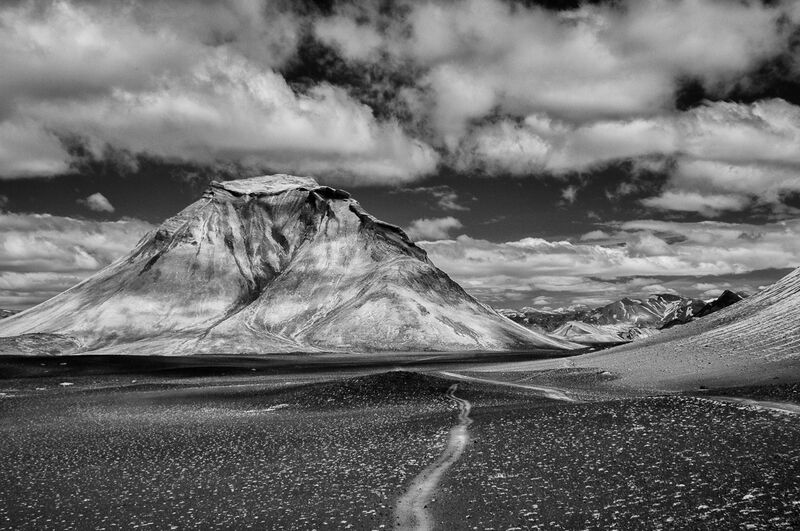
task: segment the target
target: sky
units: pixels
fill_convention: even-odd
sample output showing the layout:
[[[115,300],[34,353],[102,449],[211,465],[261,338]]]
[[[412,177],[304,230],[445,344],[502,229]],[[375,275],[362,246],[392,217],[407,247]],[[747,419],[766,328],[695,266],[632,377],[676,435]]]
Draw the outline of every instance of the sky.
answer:
[[[708,299],[727,289],[753,293],[800,264],[800,2],[732,0],[515,1],[511,0],[386,1],[172,0],[5,0],[0,9],[0,308],[24,309],[53,296],[125,254],[148,231],[198,198],[210,182],[279,172],[313,176],[323,184],[347,189],[375,216],[404,228],[428,253],[432,261],[482,301],[497,307],[550,309],[575,304],[599,305],[621,298],[667,292]]]

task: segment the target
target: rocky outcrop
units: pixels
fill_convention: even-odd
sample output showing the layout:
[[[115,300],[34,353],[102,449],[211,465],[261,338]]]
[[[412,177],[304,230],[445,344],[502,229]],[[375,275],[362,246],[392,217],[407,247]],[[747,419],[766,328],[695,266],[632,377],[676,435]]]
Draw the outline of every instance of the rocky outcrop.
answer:
[[[80,342],[80,352],[147,354],[250,353],[344,350],[367,351],[569,349],[576,345],[524,329],[476,300],[430,262],[424,250],[415,245],[402,230],[372,217],[346,192],[321,185],[309,178],[282,175],[213,183],[203,197],[150,233],[126,256],[71,289],[35,307],[0,322],[0,337],[34,334],[58,334]]]
[[[696,313],[697,317],[704,317],[723,309],[731,305],[741,301],[746,297],[744,295],[726,289],[718,298],[708,303]]]

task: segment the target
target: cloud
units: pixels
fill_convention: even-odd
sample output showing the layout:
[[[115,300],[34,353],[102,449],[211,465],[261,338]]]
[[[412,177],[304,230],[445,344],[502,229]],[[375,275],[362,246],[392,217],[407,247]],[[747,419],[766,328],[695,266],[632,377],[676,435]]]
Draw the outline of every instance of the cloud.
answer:
[[[75,284],[128,252],[153,226],[140,220],[125,220],[110,222],[89,221],[44,214],[19,214],[1,213],[0,220],[3,230],[0,234],[0,307],[20,308],[40,302]]]
[[[105,196],[98,192],[90,195],[84,199],[79,199],[77,202],[91,210],[97,212],[103,212],[112,213],[116,210]]]
[[[87,101],[43,102],[22,106],[20,112],[51,130],[85,137],[96,152],[101,152],[106,143],[131,151],[198,162],[234,161],[257,168],[340,177],[340,181],[364,183],[400,182],[414,179],[436,168],[438,156],[429,146],[407,137],[396,122],[378,123],[368,107],[353,100],[342,90],[330,85],[319,85],[303,95],[296,94],[279,74],[258,69],[253,65],[233,57],[217,56],[203,63],[186,78],[165,80],[160,88],[144,92],[116,91],[108,96]]]
[[[436,169],[438,154],[422,141],[410,137],[396,120],[379,121],[371,109],[331,84],[319,83],[298,94],[275,69],[288,55],[275,40],[289,30],[276,30],[279,21],[292,19],[288,14],[267,22],[268,9],[253,1],[234,2],[236,9],[206,6],[196,10],[191,3],[154,4],[145,10],[135,3],[122,8],[124,15],[105,7],[61,1],[37,10],[27,3],[0,9],[0,56],[10,61],[0,82],[0,177],[59,174],[67,170],[70,158],[58,138],[78,136],[98,155],[109,145],[136,153],[208,164],[235,162],[250,168],[320,175],[339,182],[380,184],[410,181]],[[218,23],[208,13],[218,13]]]
[[[696,212],[712,218],[727,210],[743,210],[755,204],[764,204],[779,208],[786,194],[800,192],[800,157],[796,148],[800,143],[800,108],[778,98],[746,104],[711,102],[688,111],[630,120],[599,121],[576,126],[540,115],[531,115],[520,122],[506,120],[474,128],[464,140],[455,156],[455,166],[463,171],[478,169],[491,175],[508,173],[518,175],[561,174],[600,168],[616,161],[634,159],[646,170],[669,174],[668,186],[659,196],[643,199],[642,204],[657,209]],[[623,182],[609,197],[616,198],[640,191],[640,187]]]
[[[644,202],[652,208],[693,212],[712,217],[726,210],[740,210],[763,203],[779,209],[783,196],[800,188],[797,144],[800,139],[800,108],[776,98],[747,104],[711,102],[685,112],[674,111],[676,94],[685,80],[697,81],[710,96],[722,97],[766,61],[788,53],[800,16],[793,2],[726,2],[715,0],[655,0],[612,2],[559,11],[501,1],[468,1],[409,3],[406,16],[389,19],[370,9],[320,20],[317,27],[332,28],[325,37],[351,58],[386,61],[387,56],[414,63],[420,69],[418,104],[413,110],[433,127],[432,144],[442,146],[447,162],[460,171],[480,174],[551,175],[589,171],[629,158],[654,171],[670,172],[671,179],[665,193]],[[618,198],[638,191],[620,186],[610,197]]]
[[[617,160],[674,153],[679,149],[679,134],[674,119],[669,116],[630,120],[600,121],[577,126],[550,118],[545,115],[537,114],[528,116],[521,122],[506,120],[474,128],[464,140],[456,154],[455,164],[459,169],[479,168],[491,174],[506,173],[521,175],[545,172],[559,174],[595,168]]]
[[[600,230],[594,230],[584,234],[580,238],[581,242],[582,241],[603,240],[604,239],[610,238],[610,234],[604,231]]]
[[[780,205],[785,194],[798,188],[800,109],[779,99],[745,104],[714,102],[682,113],[674,111],[676,94],[685,80],[700,83],[709,96],[721,98],[765,62],[788,53],[800,16],[792,2],[726,2],[719,0],[627,0],[558,11],[498,0],[435,2],[337,4],[329,17],[281,2],[250,0],[206,2],[144,0],[116,6],[101,2],[58,0],[50,3],[14,2],[0,6],[0,53],[5,68],[0,81],[0,178],[68,173],[73,162],[61,140],[78,136],[94,154],[103,154],[108,146],[161,158],[211,165],[235,163],[248,170],[306,173],[345,185],[411,183],[436,171],[442,161],[470,174],[558,175],[590,171],[626,158],[660,165],[674,172],[666,193],[697,197],[695,211],[708,215],[752,204]],[[329,46],[319,64],[297,52],[309,40]],[[668,195],[651,198],[653,208],[668,208],[676,202]],[[354,89],[350,78],[362,76],[373,91]],[[758,182],[726,189],[727,183]],[[397,92],[397,96],[377,96],[374,92]],[[302,75],[304,67],[319,73]]]
[[[423,218],[412,221],[409,227],[405,229],[407,233],[412,240],[442,240],[448,238],[453,230],[462,228],[462,223],[457,219],[451,216],[439,218]]]
[[[578,187],[571,185],[563,189],[562,190],[561,195],[563,200],[568,203],[574,203],[577,196]]]
[[[58,137],[31,119],[18,119],[13,121],[0,122],[0,178],[33,176],[40,175],[53,175],[67,172],[69,168],[69,157]]]
[[[399,191],[431,196],[436,202],[436,204],[440,209],[448,211],[469,211],[470,208],[461,204],[459,196],[451,187],[444,185],[439,186],[404,188]]]
[[[535,297],[544,295],[556,298],[564,304],[575,303],[588,297],[606,302],[626,296],[644,296],[655,291],[676,291],[684,295],[698,296],[708,289],[697,286],[699,277],[713,277],[742,289],[752,288],[752,281],[734,280],[742,276],[777,268],[783,270],[800,266],[800,220],[763,225],[735,224],[717,222],[685,223],[641,220],[609,225],[585,235],[581,243],[533,238],[497,243],[462,235],[454,239],[422,243],[432,261],[480,299],[503,305],[515,300],[527,303]],[[770,281],[776,280],[774,273],[764,275]]]
[[[35,272],[25,273],[9,271],[0,271],[0,309],[22,309],[32,306],[50,298],[75,285],[85,278],[85,275],[47,272]]]
[[[414,5],[407,19],[409,32],[388,32],[386,50],[411,58],[429,69],[426,80],[434,99],[433,122],[444,137],[458,137],[466,130],[468,121],[498,106],[503,112],[522,116],[540,111],[557,117],[580,120],[648,114],[657,109],[669,109],[680,78],[697,78],[710,90],[721,88],[765,59],[785,51],[793,28],[784,22],[793,15],[788,2],[765,6],[759,3],[688,0],[671,1],[657,0],[612,3],[558,12],[497,1],[470,0],[446,3],[428,2]]]
[[[366,24],[359,24],[354,20],[346,16],[337,15],[332,17],[320,19],[314,24],[314,31],[317,38],[323,42],[338,48],[345,58],[359,61],[374,58],[383,43],[383,38],[375,29]]]
[[[740,211],[750,204],[749,200],[742,195],[730,194],[710,194],[706,195],[695,192],[681,191],[667,191],[656,197],[644,199],[640,202],[646,206],[658,209],[687,212],[695,212],[710,218],[717,217],[725,211]]]

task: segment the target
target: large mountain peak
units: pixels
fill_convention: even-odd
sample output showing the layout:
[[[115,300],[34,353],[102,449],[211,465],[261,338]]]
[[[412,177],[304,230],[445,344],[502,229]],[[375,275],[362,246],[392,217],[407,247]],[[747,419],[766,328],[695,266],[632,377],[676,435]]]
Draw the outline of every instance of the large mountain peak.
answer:
[[[27,334],[53,334],[78,340],[81,351],[153,354],[242,353],[330,350],[380,351],[387,350],[490,350],[574,347],[569,343],[532,332],[509,321],[476,300],[430,262],[424,250],[415,245],[401,229],[372,217],[347,192],[320,185],[312,178],[280,175],[212,183],[204,196],[145,236],[132,252],[80,284],[46,302],[0,323],[0,337]]]

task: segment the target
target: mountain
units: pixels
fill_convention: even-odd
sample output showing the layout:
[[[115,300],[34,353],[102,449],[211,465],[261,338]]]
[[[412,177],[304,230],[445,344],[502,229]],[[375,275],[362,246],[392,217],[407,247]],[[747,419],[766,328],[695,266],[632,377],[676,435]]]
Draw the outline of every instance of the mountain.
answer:
[[[74,344],[61,353],[87,352],[168,355],[204,353],[256,353],[343,350],[368,351],[570,349],[576,345],[524,329],[474,299],[429,260],[424,250],[412,243],[401,229],[373,218],[347,192],[320,185],[311,178],[278,175],[213,183],[201,198],[145,236],[130,253],[76,286],[39,305],[0,322],[0,352],[20,352],[23,342],[36,338],[37,352],[51,352],[60,345]]]
[[[691,312],[667,316],[660,328],[665,329],[678,325],[685,324],[692,321],[696,318],[704,317],[723,309],[744,299],[746,295],[733,292],[729,290],[725,290],[719,297],[703,304],[699,309],[693,307]]]
[[[596,325],[579,321],[569,321],[552,332],[552,336],[557,337],[588,346],[614,346],[628,343],[632,341],[659,333],[656,329],[619,324]]]
[[[607,305],[594,309],[584,318],[585,322],[601,325],[629,324],[642,327],[659,328],[665,323],[677,319],[686,319],[702,308],[706,303],[702,300],[687,298],[671,294],[654,294],[643,300],[625,298]]]
[[[659,329],[689,322],[704,308],[710,307],[705,301],[668,294],[654,294],[645,299],[624,298],[606,305],[592,309],[581,305],[547,311],[525,308],[521,310],[498,310],[501,314],[518,323],[533,329],[543,331],[555,337],[585,345],[607,347],[626,343],[657,334]],[[733,299],[729,297],[717,304],[724,304]]]
[[[568,321],[578,321],[584,318],[590,311],[589,306],[578,305],[549,311],[541,310],[529,307],[525,307],[520,310],[506,309],[496,310],[501,314],[510,319],[529,328],[541,330],[548,333],[552,332]]]
[[[678,389],[719,386],[751,385],[795,381],[800,377],[800,268],[762,291],[708,316],[632,344],[596,353],[569,358],[573,367],[608,371],[616,374],[618,384],[643,388]]]
[[[706,304],[696,315],[698,317],[704,317],[738,302],[744,299],[745,295],[733,292],[729,290],[725,290],[718,298]]]

